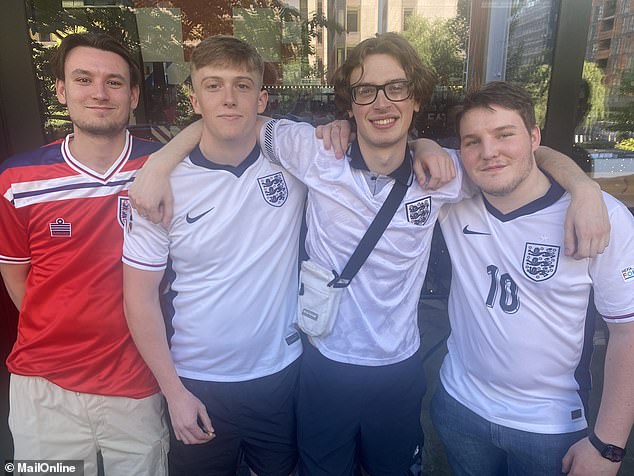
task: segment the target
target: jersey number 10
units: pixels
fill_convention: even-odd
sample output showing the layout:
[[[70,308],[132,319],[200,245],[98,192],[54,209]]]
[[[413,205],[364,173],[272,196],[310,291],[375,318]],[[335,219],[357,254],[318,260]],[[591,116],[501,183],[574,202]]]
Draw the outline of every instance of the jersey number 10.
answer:
[[[493,308],[499,290],[501,289],[499,301],[500,308],[506,313],[512,314],[517,312],[520,306],[518,291],[518,287],[509,274],[505,273],[498,278],[499,270],[497,266],[493,265],[489,265],[486,270],[491,279],[490,288],[487,296],[486,303],[487,307]]]

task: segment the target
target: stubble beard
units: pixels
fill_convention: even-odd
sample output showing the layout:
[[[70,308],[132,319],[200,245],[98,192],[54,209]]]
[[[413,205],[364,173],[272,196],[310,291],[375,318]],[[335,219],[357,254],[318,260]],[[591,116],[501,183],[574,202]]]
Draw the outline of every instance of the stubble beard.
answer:
[[[480,186],[481,190],[486,193],[492,196],[499,197],[504,197],[516,191],[519,186],[528,178],[531,173],[532,169],[532,165],[529,161],[529,166],[523,168],[521,175],[514,177],[509,183],[501,185],[496,187],[492,186],[488,187],[484,186]]]
[[[73,120],[73,124],[75,128],[89,135],[100,137],[115,137],[122,133],[126,128],[128,124],[128,121],[115,121],[93,122],[78,120]]]

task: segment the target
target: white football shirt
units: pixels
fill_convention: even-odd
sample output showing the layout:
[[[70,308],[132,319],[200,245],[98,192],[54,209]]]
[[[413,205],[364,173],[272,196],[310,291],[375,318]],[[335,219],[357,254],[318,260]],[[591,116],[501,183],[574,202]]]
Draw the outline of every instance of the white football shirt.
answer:
[[[411,184],[402,203],[372,252],[343,294],[333,330],[328,336],[311,339],[313,343],[324,356],[336,361],[360,365],[378,366],[400,362],[414,354],[420,345],[417,317],[418,302],[426,271],[433,229],[441,205],[461,199],[462,172],[455,151],[450,151],[459,177],[436,191],[423,190],[412,177],[411,160],[407,157],[402,166],[393,173],[391,183],[374,194],[366,180],[363,159],[358,148],[353,147],[345,160],[336,160],[333,153],[324,149],[321,141],[315,138],[314,128],[308,124],[282,120],[269,122],[262,132],[261,142],[266,156],[280,164],[308,186],[308,195],[306,216],[307,226],[306,248],[311,260],[340,274],[391,190],[395,179]]]
[[[173,172],[171,181],[174,197],[174,217],[167,231],[135,214],[125,237],[123,262],[138,269],[162,271],[169,267],[166,273],[171,282],[170,299],[173,314],[169,317],[174,330],[170,343],[174,363],[179,376],[206,381],[243,381],[272,374],[284,368],[302,354],[298,332],[292,326],[296,316],[298,281],[298,242],[306,188],[290,174],[262,157],[257,146],[238,167],[216,165],[205,159],[197,147]]]
[[[478,194],[475,198],[445,207],[441,212],[440,222],[453,265],[449,310],[452,331],[447,343],[449,351],[441,368],[441,380],[449,394],[471,410],[491,422],[524,431],[552,434],[577,431],[588,426],[578,391],[581,383],[575,376],[586,344],[591,351],[593,337],[585,333],[586,313],[590,290],[594,287],[596,308],[609,322],[629,322],[634,320],[634,273],[628,276],[628,270],[634,270],[634,219],[626,208],[611,196],[604,194],[612,225],[611,245],[595,259],[575,260],[564,255],[564,219],[571,198],[554,182],[549,192],[543,197],[507,215],[500,213]]]

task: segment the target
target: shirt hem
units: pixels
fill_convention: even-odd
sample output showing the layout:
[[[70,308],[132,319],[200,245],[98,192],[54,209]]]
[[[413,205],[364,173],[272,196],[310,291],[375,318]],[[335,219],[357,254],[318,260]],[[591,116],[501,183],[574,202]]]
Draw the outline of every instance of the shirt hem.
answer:
[[[587,420],[583,418],[573,424],[561,425],[550,425],[528,424],[521,422],[499,418],[487,414],[479,408],[466,402],[452,391],[441,377],[441,382],[445,390],[453,398],[460,404],[487,421],[508,428],[521,431],[539,434],[562,434],[575,432],[588,428]]]
[[[329,359],[338,362],[348,364],[366,366],[385,366],[399,363],[413,356],[420,347],[420,344],[409,349],[404,353],[394,357],[383,359],[365,359],[352,356],[347,356],[329,351],[325,346],[316,339],[311,339],[311,342],[316,349],[323,355]]]
[[[247,381],[269,376],[281,371],[301,357],[301,349],[297,354],[293,353],[289,358],[284,360],[280,365],[257,372],[240,375],[225,375],[204,373],[186,370],[176,365],[175,367],[178,376],[184,378],[195,380],[210,382],[240,382]]]
[[[100,391],[99,389],[84,389],[80,387],[68,386],[61,383],[44,375],[36,374],[31,374],[23,372],[19,372],[9,369],[11,374],[19,375],[25,377],[38,377],[44,379],[66,391],[109,397],[116,397],[136,399],[141,399],[149,397],[158,393],[160,393],[160,389],[157,385],[149,389],[141,391],[124,393]]]

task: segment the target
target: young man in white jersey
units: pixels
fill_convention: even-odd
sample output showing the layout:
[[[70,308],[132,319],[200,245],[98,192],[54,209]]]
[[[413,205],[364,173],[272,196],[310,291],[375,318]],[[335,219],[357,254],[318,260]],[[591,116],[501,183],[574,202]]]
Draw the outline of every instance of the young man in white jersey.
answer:
[[[169,462],[171,475],[234,475],[241,456],[256,475],[288,476],[297,461],[294,405],[302,344],[298,332],[291,326],[296,313],[298,242],[306,188],[287,171],[263,158],[256,140],[256,117],[266,108],[267,94],[262,88],[263,60],[253,47],[229,35],[204,39],[192,52],[192,106],[202,116],[203,132],[198,145],[172,173],[171,182],[175,197],[173,218],[166,229],[134,214],[126,233],[124,248],[124,287],[126,314],[136,345],[156,377],[167,402],[173,430]],[[159,300],[159,286],[164,274],[170,283],[168,319],[172,328],[168,346]]]
[[[357,455],[367,473],[379,475],[405,474],[422,439],[419,420],[425,384],[421,369],[416,311],[427,262],[433,226],[441,204],[458,200],[462,195],[460,178],[435,192],[425,191],[412,180],[411,158],[407,146],[407,134],[414,114],[431,94],[433,79],[410,45],[397,34],[384,34],[363,42],[355,48],[337,75],[335,88],[338,106],[356,121],[359,140],[352,144],[346,161],[336,161],[315,138],[312,126],[282,121],[268,123],[260,134],[267,156],[306,183],[309,190],[307,210],[307,250],[311,259],[323,267],[341,272],[393,185],[398,181],[408,185],[406,197],[366,262],[344,292],[332,332],[325,336],[311,338],[303,357],[298,408],[298,437],[301,474],[351,474]],[[187,150],[192,140],[181,136],[179,146]]]
[[[355,82],[368,85],[353,94],[360,104],[351,106],[350,78],[342,76],[337,86],[339,100],[347,104],[342,110],[353,110],[359,126],[360,140],[352,145],[349,160],[335,161],[332,153],[325,151],[310,125],[281,121],[268,123],[260,135],[268,158],[283,167],[309,186],[309,198],[307,208],[307,250],[312,260],[329,269],[341,272],[396,180],[407,187],[406,206],[401,207],[365,264],[344,293],[333,331],[327,336],[312,339],[303,358],[298,407],[298,435],[301,474],[351,474],[357,453],[361,456],[361,464],[371,474],[402,474],[411,466],[415,452],[423,439],[419,419],[425,385],[419,351],[419,334],[416,322],[416,305],[424,277],[433,226],[441,202],[457,200],[460,195],[460,180],[431,193],[413,181],[412,164],[407,145],[407,135],[414,113],[431,96],[432,78],[408,42],[396,34],[387,34],[362,44],[354,53],[358,63],[351,63],[345,74],[356,74]],[[414,206],[425,211],[421,214],[413,214]],[[380,90],[372,91],[372,84],[382,85]],[[371,52],[365,60],[366,47]]]
[[[467,95],[458,123],[462,162],[467,176],[483,191],[472,199],[443,208],[439,220],[454,267],[448,307],[452,331],[448,341],[448,352],[441,369],[441,383],[432,403],[432,419],[444,442],[455,475],[496,475],[549,476],[563,473],[589,476],[617,474],[634,418],[634,218],[624,205],[605,193],[612,228],[610,244],[601,256],[577,261],[564,255],[562,223],[571,198],[557,182],[537,169],[534,154],[541,140],[530,97],[523,89],[504,82],[493,82]],[[585,320],[591,288],[594,292],[594,302],[610,331],[605,368],[603,397],[594,429],[587,435],[588,352],[592,351],[592,323]]]
[[[169,435],[164,416],[164,403],[156,382],[132,342],[123,311],[121,248],[129,204],[127,190],[138,168],[159,145],[132,137],[126,130],[130,114],[138,103],[141,74],[128,49],[105,33],[71,34],[63,39],[51,63],[55,76],[58,101],[67,106],[74,132],[56,142],[6,160],[0,168],[0,221],[4,236],[0,242],[0,272],[15,305],[19,309],[18,338],[6,362],[11,373],[9,422],[14,442],[16,460],[83,460],[83,474],[97,476],[99,452],[106,475],[166,475]]]

